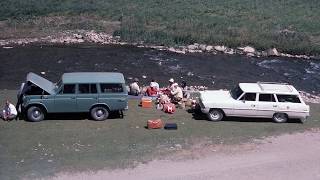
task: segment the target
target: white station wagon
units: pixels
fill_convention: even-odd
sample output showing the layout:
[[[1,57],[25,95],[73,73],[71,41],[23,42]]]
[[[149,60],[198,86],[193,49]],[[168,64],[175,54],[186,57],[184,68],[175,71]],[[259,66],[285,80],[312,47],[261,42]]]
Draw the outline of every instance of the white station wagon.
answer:
[[[303,123],[309,115],[310,108],[303,100],[296,89],[291,85],[279,83],[274,83],[259,82],[255,83],[241,83],[230,91],[220,90],[213,90],[201,92],[199,104],[203,113],[207,114],[209,120],[215,121],[219,121],[226,116],[248,117],[265,118],[272,118],[276,122],[281,123],[286,122],[289,118],[296,119],[300,119]]]

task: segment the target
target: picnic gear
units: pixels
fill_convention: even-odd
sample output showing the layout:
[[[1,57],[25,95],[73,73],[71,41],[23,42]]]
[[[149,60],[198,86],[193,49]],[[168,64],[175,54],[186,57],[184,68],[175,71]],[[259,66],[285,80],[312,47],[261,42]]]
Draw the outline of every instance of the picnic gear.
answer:
[[[175,112],[176,108],[174,104],[172,103],[166,103],[168,104],[164,104],[163,107],[163,111],[167,113],[173,114]]]
[[[164,127],[164,129],[169,130],[177,130],[178,128],[177,124],[175,123],[166,123]]]
[[[151,108],[152,106],[152,98],[147,97],[143,97],[141,100],[141,106],[144,108]]]
[[[161,104],[163,104],[170,103],[170,99],[167,95],[163,94],[164,95],[160,95],[159,102]]]
[[[161,119],[156,119],[154,120],[149,120],[147,121],[147,125],[148,129],[161,129],[163,127],[163,123]]]
[[[163,105],[159,103],[159,105],[158,103],[156,108],[159,110],[162,110],[163,109]]]

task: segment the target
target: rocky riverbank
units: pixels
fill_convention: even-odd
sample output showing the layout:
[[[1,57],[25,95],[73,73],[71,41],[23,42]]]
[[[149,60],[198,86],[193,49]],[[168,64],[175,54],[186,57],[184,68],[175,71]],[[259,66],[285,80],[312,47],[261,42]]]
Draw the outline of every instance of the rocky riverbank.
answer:
[[[120,36],[113,36],[109,34],[105,33],[92,31],[79,30],[77,31],[68,31],[44,37],[34,38],[8,39],[4,39],[0,40],[0,46],[4,48],[14,48],[11,46],[19,45],[23,45],[39,43],[52,44],[78,44],[85,43],[108,44],[129,45],[133,45],[139,47],[151,48],[159,50],[171,51],[172,52],[184,54],[189,53],[207,53],[216,54],[220,53],[225,54],[239,54],[244,55],[250,57],[267,57],[271,56],[282,57],[294,58],[309,59],[320,59],[318,56],[296,55],[288,54],[280,52],[275,48],[269,49],[262,51],[257,50],[253,47],[249,46],[234,48],[227,47],[222,45],[213,45],[201,44],[195,43],[190,45],[184,46],[178,46],[174,47],[162,46],[149,45],[142,42],[134,43],[122,42]]]

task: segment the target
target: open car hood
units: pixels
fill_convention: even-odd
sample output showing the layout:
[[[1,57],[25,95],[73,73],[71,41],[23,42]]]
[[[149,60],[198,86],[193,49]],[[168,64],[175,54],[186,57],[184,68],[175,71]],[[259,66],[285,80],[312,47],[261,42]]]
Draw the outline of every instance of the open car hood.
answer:
[[[50,81],[34,73],[30,72],[31,73],[28,73],[26,81],[29,82],[33,83],[34,84],[39,87],[45,91],[50,94],[55,94],[55,87],[54,83],[53,83]]]

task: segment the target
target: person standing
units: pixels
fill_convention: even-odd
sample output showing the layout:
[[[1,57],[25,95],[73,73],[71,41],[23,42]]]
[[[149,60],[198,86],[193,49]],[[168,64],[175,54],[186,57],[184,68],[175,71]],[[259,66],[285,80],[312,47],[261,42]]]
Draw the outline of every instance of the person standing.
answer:
[[[6,101],[5,106],[1,114],[0,115],[3,120],[7,121],[12,120],[16,118],[18,113],[17,112],[17,111],[14,105],[7,100]]]

